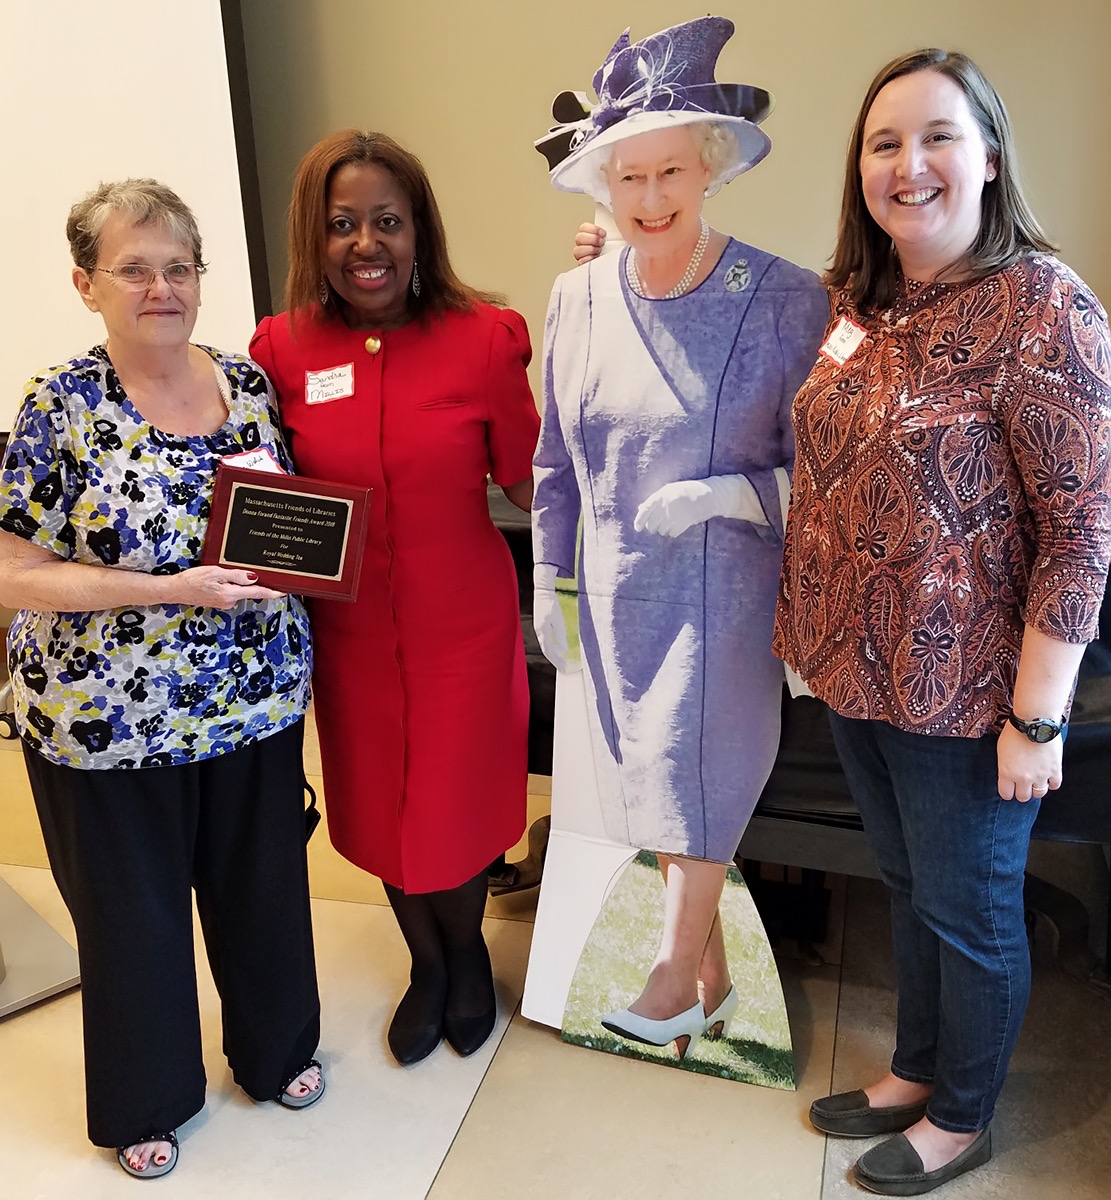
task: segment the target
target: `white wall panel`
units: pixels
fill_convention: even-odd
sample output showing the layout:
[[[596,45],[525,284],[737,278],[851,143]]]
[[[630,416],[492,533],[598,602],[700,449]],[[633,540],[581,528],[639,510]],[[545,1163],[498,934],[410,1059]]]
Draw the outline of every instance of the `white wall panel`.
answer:
[[[219,0],[4,0],[0,46],[0,429],[9,429],[29,376],[84,350],[102,338],[103,323],[85,309],[70,280],[72,266],[63,228],[71,204],[102,180],[151,175],[175,189],[196,213],[211,269],[204,282],[203,305],[193,339],[229,350],[245,350],[254,321]]]

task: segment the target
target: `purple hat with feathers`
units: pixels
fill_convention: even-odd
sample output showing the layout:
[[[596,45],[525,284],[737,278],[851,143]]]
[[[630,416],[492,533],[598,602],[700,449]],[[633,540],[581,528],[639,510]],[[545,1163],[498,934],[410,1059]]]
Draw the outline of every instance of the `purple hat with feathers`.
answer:
[[[598,103],[590,107],[583,93],[563,92],[553,104],[553,114],[560,123],[534,144],[548,160],[553,184],[562,190],[587,193],[608,204],[608,189],[600,169],[612,145],[626,138],[671,126],[710,122],[726,128],[737,141],[738,159],[714,181],[720,185],[761,161],[771,149],[770,139],[758,125],[770,114],[774,101],[766,90],[740,84],[717,84],[713,71],[721,50],[735,30],[732,21],[708,15],[631,43],[628,29],[619,37],[592,80]]]

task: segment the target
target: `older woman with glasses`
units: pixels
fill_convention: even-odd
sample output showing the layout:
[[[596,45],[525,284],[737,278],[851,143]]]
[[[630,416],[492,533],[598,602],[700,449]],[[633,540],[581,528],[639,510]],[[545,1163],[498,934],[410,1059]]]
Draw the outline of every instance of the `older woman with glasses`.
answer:
[[[251,1097],[301,1109],[321,1096],[325,1084],[315,1059],[319,1020],[305,856],[301,748],[311,666],[307,619],[299,600],[259,586],[251,572],[198,565],[217,464],[264,450],[288,467],[266,378],[249,359],[190,344],[200,300],[201,241],[192,213],[172,191],[151,179],[101,185],[72,208],[67,227],[78,294],[106,325],[105,343],[33,378],[17,418],[0,479],[0,603],[20,610],[8,637],[16,720],[54,877],[75,923],[82,976],[88,1134],[95,1145],[115,1147],[123,1170],[142,1179],[167,1174],[179,1156],[174,1129],[204,1107],[205,1089],[194,960],[191,889],[195,890],[209,960],[222,1003],[223,1046],[236,1081]]]

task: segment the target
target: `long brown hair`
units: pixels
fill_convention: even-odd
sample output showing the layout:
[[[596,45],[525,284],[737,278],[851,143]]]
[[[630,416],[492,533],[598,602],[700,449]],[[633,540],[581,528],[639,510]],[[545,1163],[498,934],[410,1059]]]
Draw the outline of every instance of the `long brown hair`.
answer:
[[[325,255],[328,189],[337,169],[350,163],[375,165],[391,172],[412,204],[421,287],[420,296],[408,295],[409,310],[414,318],[450,311],[468,311],[477,303],[502,303],[502,297],[469,287],[458,278],[451,265],[441,215],[427,175],[419,159],[384,134],[350,129],[333,133],[320,140],[303,156],[295,177],[288,217],[288,241],[289,263],[285,299],[287,309],[294,318],[314,310],[323,320],[339,313],[339,300],[325,277]],[[328,296],[322,304],[322,283]]]
[[[867,117],[878,93],[892,80],[924,70],[932,70],[949,78],[962,90],[998,174],[985,184],[982,194],[980,228],[976,239],[960,263],[948,264],[939,275],[959,265],[970,278],[981,278],[1011,266],[1022,255],[1033,251],[1052,252],[1056,249],[1047,239],[1026,200],[1019,177],[1013,133],[1003,101],[979,68],[966,54],[930,47],[901,56],[882,68],[868,88],[850,138],[836,249],[824,281],[835,289],[847,288],[853,305],[866,314],[887,308],[896,297],[898,286],[898,259],[890,238],[868,213],[861,186],[860,165]]]

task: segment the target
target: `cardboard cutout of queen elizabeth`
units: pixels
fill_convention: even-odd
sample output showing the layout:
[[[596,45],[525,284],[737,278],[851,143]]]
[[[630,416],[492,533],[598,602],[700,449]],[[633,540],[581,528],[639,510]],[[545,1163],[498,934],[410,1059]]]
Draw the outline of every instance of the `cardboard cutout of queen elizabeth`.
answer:
[[[773,102],[760,88],[714,82],[714,65],[734,25],[709,16],[632,43],[623,33],[593,79],[599,102],[587,111],[565,92],[553,110],[563,123],[540,140],[556,187],[589,193],[611,208],[626,247],[559,277],[552,293],[545,333],[543,426],[534,465],[535,623],[542,648],[558,669],[553,825],[523,1011],[583,1043],[747,1079],[742,1046],[764,1038],[791,1058],[781,991],[763,930],[731,861],[778,752],[783,668],[770,649],[793,447],[790,401],[813,364],[830,307],[815,275],[710,228],[702,218],[703,198],[765,157],[771,144],[761,125]],[[773,981],[774,1002],[757,998],[756,978]],[[791,1086],[794,1070],[783,1066],[778,1086]]]

